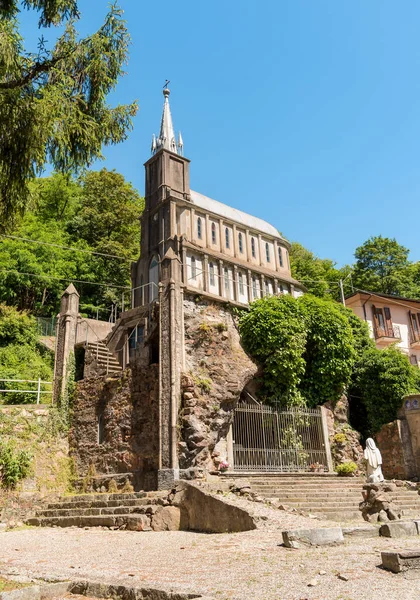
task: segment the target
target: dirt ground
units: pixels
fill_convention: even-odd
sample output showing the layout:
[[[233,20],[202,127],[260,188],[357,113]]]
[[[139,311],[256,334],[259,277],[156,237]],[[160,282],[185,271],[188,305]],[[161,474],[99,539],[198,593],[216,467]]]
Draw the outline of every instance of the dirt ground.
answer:
[[[119,583],[136,587],[154,587],[158,589],[204,594],[219,600],[259,599],[264,600],[366,600],[408,600],[420,598],[420,575],[396,575],[381,569],[380,551],[395,548],[419,548],[420,542],[415,537],[398,540],[379,538],[347,541],[343,546],[293,550],[282,547],[281,531],[264,529],[235,534],[203,534],[188,532],[137,532],[88,529],[31,528],[23,530],[0,533],[0,573],[58,580],[65,579],[86,579],[108,583]],[[318,583],[313,587],[307,587],[312,580]],[[339,574],[348,580],[339,579]]]

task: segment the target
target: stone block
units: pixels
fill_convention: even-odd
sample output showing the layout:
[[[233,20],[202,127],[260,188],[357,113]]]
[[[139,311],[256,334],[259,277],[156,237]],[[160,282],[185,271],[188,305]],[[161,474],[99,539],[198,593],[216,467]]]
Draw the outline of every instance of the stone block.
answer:
[[[154,531],[176,531],[180,530],[180,522],[181,518],[180,513],[180,508],[173,506],[169,506],[165,507],[159,507],[153,516],[151,526]]]
[[[330,528],[322,528],[306,529],[286,531],[282,531],[283,541],[286,547],[294,548],[298,549],[304,546],[310,546],[333,545],[340,544],[344,542],[343,532],[341,527],[334,527]]]
[[[344,537],[366,538],[379,537],[379,528],[375,527],[360,527],[354,527],[344,528],[342,529]]]
[[[0,600],[41,600],[41,589],[39,585],[33,585],[23,588],[0,593]]]
[[[395,538],[401,538],[411,536],[417,536],[418,532],[416,524],[414,521],[395,521],[383,524],[380,528],[380,535],[384,537]]]
[[[160,469],[157,474],[157,490],[168,490],[174,487],[175,481],[179,480],[179,469]]]
[[[381,552],[382,567],[395,573],[398,573],[410,570],[420,570],[420,549],[412,550]]]

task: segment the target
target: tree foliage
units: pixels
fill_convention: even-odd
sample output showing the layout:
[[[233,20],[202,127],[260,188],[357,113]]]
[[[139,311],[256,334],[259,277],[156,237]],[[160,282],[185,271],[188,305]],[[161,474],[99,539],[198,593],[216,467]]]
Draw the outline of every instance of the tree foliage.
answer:
[[[111,6],[103,24],[97,32],[84,38],[79,38],[76,27],[79,14],[76,0],[24,0],[22,8],[39,12],[39,26],[65,28],[57,37],[54,48],[48,49],[42,36],[36,53],[25,50],[16,15],[21,5],[15,0],[7,0],[0,8],[0,128],[2,132],[0,142],[0,228],[9,227],[16,213],[23,213],[29,198],[29,183],[48,161],[60,172],[72,172],[91,164],[94,160],[102,157],[102,146],[122,142],[126,137],[137,109],[136,103],[111,107],[107,103],[107,99],[123,72],[123,66],[128,57],[129,36],[121,10],[115,3]]]
[[[290,261],[292,274],[298,281],[302,282],[309,293],[321,298],[325,298],[331,297],[338,300],[340,295],[339,284],[339,279],[345,279],[350,271],[350,267],[345,267],[338,269],[332,260],[319,258],[310,251],[297,242],[292,242],[290,250]]]
[[[410,293],[410,274],[408,256],[409,250],[398,243],[395,239],[385,238],[381,236],[369,238],[366,242],[356,249],[355,254],[356,261],[353,272],[353,281],[355,286],[360,289],[381,293],[397,295],[405,295]]]
[[[139,220],[144,204],[136,190],[117,173],[103,169],[98,172],[88,172],[76,181],[70,177],[56,174],[51,177],[37,180],[31,185],[31,206],[9,237],[0,238],[0,301],[45,316],[57,314],[59,307],[59,299],[69,280],[87,281],[92,283],[75,283],[82,300],[81,310],[98,312],[102,318],[109,318],[105,312],[113,301],[121,302],[122,287],[130,285],[130,263],[139,253],[140,227]],[[96,251],[107,256],[90,254]],[[121,258],[111,258],[110,254]]]
[[[51,381],[53,372],[52,355],[38,344],[39,338],[35,318],[25,312],[21,312],[12,307],[0,304],[0,379],[36,380],[39,378],[44,381]],[[35,394],[30,394],[8,392],[1,394],[1,402],[7,404],[15,404],[32,403],[37,400]],[[25,382],[11,382],[1,381],[1,389],[29,390],[31,385]],[[32,386],[34,390],[37,386]],[[42,389],[46,389],[44,385]]]

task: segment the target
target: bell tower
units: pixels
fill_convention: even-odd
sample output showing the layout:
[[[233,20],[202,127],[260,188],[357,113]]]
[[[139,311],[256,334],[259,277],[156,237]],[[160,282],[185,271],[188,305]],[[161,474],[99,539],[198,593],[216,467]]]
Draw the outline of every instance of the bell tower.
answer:
[[[141,258],[134,266],[132,276],[134,292],[134,306],[145,304],[156,298],[158,282],[171,277],[177,280],[181,277],[180,267],[167,269],[163,259],[171,248],[171,254],[179,255],[179,244],[177,238],[177,202],[190,201],[189,160],[183,156],[183,140],[180,132],[176,141],[169,101],[170,91],[166,84],[163,90],[164,100],[159,136],[153,135],[151,148],[152,156],[145,164],[145,209],[141,218]]]

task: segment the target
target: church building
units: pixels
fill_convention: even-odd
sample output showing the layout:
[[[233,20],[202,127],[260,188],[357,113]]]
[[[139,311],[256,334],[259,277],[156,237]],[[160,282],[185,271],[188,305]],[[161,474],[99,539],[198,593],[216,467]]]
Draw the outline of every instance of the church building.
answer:
[[[170,90],[165,87],[163,112],[159,136],[152,139],[152,157],[146,162],[145,209],[142,219],[141,257],[132,269],[133,299],[133,308],[157,299],[161,261],[169,250],[176,256],[180,264],[179,275],[185,289],[213,298],[245,306],[251,301],[266,295],[290,293],[298,297],[302,292],[302,286],[290,275],[289,242],[280,236],[276,228],[267,222],[190,189],[190,161],[183,156],[183,142],[180,134],[176,142],[169,102]]]

